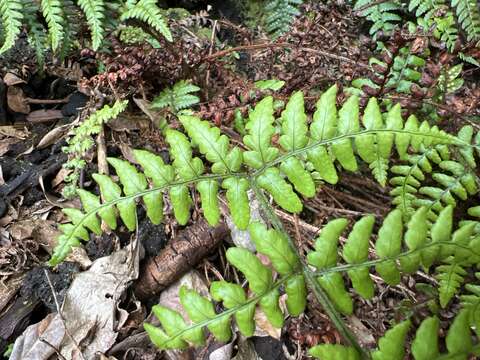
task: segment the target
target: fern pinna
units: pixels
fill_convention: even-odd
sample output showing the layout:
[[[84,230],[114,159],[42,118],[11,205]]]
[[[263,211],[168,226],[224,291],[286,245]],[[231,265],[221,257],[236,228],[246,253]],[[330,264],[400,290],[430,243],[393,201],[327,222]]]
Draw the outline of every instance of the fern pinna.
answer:
[[[342,320],[342,316],[353,313],[353,301],[342,273],[346,273],[358,295],[368,299],[374,295],[375,288],[370,276],[373,270],[389,285],[399,284],[401,274],[410,274],[421,268],[432,269],[440,284],[440,304],[446,307],[464,281],[466,270],[480,262],[475,250],[478,240],[475,222],[463,224],[453,232],[453,204],[446,203],[440,209],[420,201],[413,206],[393,210],[385,219],[377,234],[373,237],[374,217],[366,216],[354,224],[344,245],[340,246],[340,236],[346,231],[348,220],[335,219],[325,225],[305,263],[269,205],[268,196],[285,211],[298,214],[303,208],[302,197],[313,197],[321,183],[338,183],[340,170],[355,171],[368,167],[377,181],[384,186],[389,182],[389,171],[404,162],[409,164],[427,151],[446,148],[472,163],[473,151],[476,146],[471,129],[467,127],[455,136],[411,117],[405,121],[399,105],[395,105],[387,113],[382,113],[376,99],[372,97],[361,115],[358,96],[350,96],[339,109],[336,104],[337,86],[331,86],[318,100],[311,122],[305,112],[302,92],[296,92],[290,98],[279,118],[275,119],[274,102],[271,96],[262,99],[250,113],[242,148],[231,146],[230,139],[217,128],[193,115],[178,115],[184,131],[165,129],[165,137],[170,149],[171,164],[166,164],[161,157],[145,150],[134,150],[135,165],[124,160],[109,158],[109,163],[116,171],[119,182],[106,175],[94,174],[101,197],[87,190],[78,191],[84,209],[64,209],[71,222],[60,226],[63,233],[50,261],[51,266],[60,263],[73,247],[89,239],[89,231],[100,235],[103,224],[114,230],[118,225],[118,216],[130,231],[136,228],[136,207],[141,199],[149,219],[156,224],[162,221],[164,195],[168,195],[175,217],[181,226],[188,222],[193,205],[192,189],[199,192],[201,210],[209,223],[215,226],[220,220],[219,192],[224,192],[231,218],[240,229],[248,229],[258,251],[270,259],[273,269],[262,264],[255,255],[242,248],[230,248],[227,252],[227,260],[242,273],[249,284],[249,295],[238,285],[222,281],[211,284],[211,299],[223,303],[225,311],[217,314],[211,301],[188,289],[182,289],[180,297],[192,324],[170,309],[159,307],[154,308],[164,330],[145,324],[154,343],[163,348],[182,348],[190,344],[201,344],[204,340],[203,327],[207,328],[219,339],[225,341],[230,337],[230,320],[234,317],[241,332],[250,336],[254,328],[253,314],[258,304],[274,326],[281,327],[285,317],[277,301],[282,291],[287,294],[287,310],[293,316],[303,313],[308,286],[352,348],[332,347],[334,356],[368,356],[368,352],[362,349]],[[250,220],[249,190],[253,191],[274,229]],[[375,240],[375,259],[369,258],[369,239]],[[392,168],[390,164],[393,158],[401,159]],[[338,260],[338,249],[343,260]],[[413,180],[405,180],[409,186]],[[274,277],[273,270],[280,275]]]

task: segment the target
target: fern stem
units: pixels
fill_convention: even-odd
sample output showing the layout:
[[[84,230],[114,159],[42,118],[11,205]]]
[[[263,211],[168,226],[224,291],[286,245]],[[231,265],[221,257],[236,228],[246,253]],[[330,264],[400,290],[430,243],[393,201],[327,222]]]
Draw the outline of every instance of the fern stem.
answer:
[[[202,59],[202,61],[210,61],[215,59],[221,57],[225,56],[233,52],[271,48],[281,47],[282,48],[295,48],[298,50],[317,54],[323,56],[346,62],[353,63],[360,67],[369,69],[370,67],[368,64],[360,63],[347,57],[341,56],[321,50],[317,49],[307,48],[296,48],[297,45],[283,42],[283,43],[270,42],[270,43],[257,44],[249,45],[244,45],[231,48],[224,50],[219,51],[208,56]]]
[[[335,307],[324,291],[318,283],[313,272],[309,268],[300,255],[293,241],[284,228],[280,220],[271,207],[262,191],[258,187],[255,182],[250,177],[250,185],[254,192],[256,197],[259,202],[261,207],[268,219],[276,230],[282,233],[287,239],[290,246],[300,260],[302,267],[302,271],[309,287],[310,287],[318,301],[326,312],[332,322],[344,339],[346,339],[361,355],[363,359],[369,359],[370,357],[366,351],[361,347],[353,333],[349,329],[342,319],[340,314],[335,308]]]

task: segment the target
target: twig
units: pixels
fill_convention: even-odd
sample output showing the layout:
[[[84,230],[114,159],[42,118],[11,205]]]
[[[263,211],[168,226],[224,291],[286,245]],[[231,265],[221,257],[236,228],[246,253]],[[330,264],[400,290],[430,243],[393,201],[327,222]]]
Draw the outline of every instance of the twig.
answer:
[[[40,336],[39,340],[47,345],[53,349],[60,360],[67,360],[55,346],[45,339],[41,337]]]
[[[64,317],[60,307],[55,289],[52,283],[49,275],[47,270],[43,268],[48,283],[52,293],[58,314],[60,318],[65,329],[65,331],[67,335],[72,342],[74,346],[78,352],[80,357],[80,359],[85,360],[85,359],[80,348],[78,344],[70,332],[68,328]]]
[[[217,25],[217,21],[216,19],[213,23],[210,41],[209,56],[212,55],[214,44],[216,29]],[[210,88],[209,87],[210,77],[210,66],[207,70],[206,75],[206,79],[205,83],[206,85],[206,89]],[[208,99],[208,89],[206,93],[207,101]]]
[[[47,105],[50,104],[59,104],[68,103],[71,96],[72,95],[70,95],[63,99],[40,99],[26,98],[26,101],[30,104],[43,104]]]
[[[248,51],[269,48],[281,47],[286,48],[293,48],[297,50],[313,53],[323,56],[332,58],[337,60],[351,63],[355,64],[360,67],[365,68],[370,68],[368,64],[365,64],[340,55],[338,55],[321,50],[317,49],[302,47],[298,47],[294,44],[286,43],[265,43],[261,44],[245,45],[222,50],[207,56],[201,61],[210,61],[237,51]]]

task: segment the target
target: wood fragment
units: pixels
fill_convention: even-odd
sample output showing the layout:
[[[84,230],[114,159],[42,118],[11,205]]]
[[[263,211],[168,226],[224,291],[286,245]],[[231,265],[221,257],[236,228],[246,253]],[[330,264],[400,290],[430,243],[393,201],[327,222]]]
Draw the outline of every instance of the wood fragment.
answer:
[[[216,228],[212,228],[207,224],[205,220],[201,219],[191,226],[182,231],[173,239],[169,245],[165,248],[155,257],[148,258],[145,262],[140,272],[140,277],[136,282],[134,286],[135,293],[139,299],[146,299],[156,295],[200,262],[204,257],[215,249],[228,233],[228,228],[225,223],[221,223]]]

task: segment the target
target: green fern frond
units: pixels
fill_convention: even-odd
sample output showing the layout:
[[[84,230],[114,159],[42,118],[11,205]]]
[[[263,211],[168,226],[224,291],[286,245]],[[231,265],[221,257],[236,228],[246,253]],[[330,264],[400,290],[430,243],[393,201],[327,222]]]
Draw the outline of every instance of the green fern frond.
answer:
[[[455,8],[458,21],[461,27],[465,32],[468,41],[480,40],[480,10],[477,1],[473,0],[452,0],[451,5]]]
[[[4,36],[3,43],[0,49],[0,55],[13,47],[18,36],[22,30],[23,10],[22,2],[19,0],[0,0],[1,23]]]
[[[196,86],[185,80],[181,80],[174,84],[174,86],[165,88],[158,96],[153,99],[151,106],[152,109],[157,109],[170,108],[172,112],[176,113],[181,110],[192,106],[196,104],[200,101],[199,97],[192,94],[200,91],[200,88]]]
[[[120,18],[121,21],[125,21],[131,19],[136,19],[147,23],[166,38],[168,41],[172,42],[173,38],[169,28],[167,22],[160,9],[157,5],[157,0],[139,0],[135,2],[127,2],[127,6],[125,11],[121,13]]]
[[[39,13],[39,6],[34,0],[30,0],[25,2],[24,8],[24,12],[25,22],[27,26],[29,43],[35,50],[37,60],[40,71],[42,71],[44,67],[45,61],[45,54],[47,47],[47,41],[46,30],[42,24],[38,20],[37,14]]]
[[[86,165],[83,157],[87,151],[93,147],[94,143],[92,136],[99,133],[103,124],[115,118],[126,109],[128,101],[116,101],[112,107],[106,105],[99,110],[93,113],[83,122],[79,126],[73,130],[73,136],[67,140],[67,146],[61,149],[70,156],[69,160],[63,166],[64,168],[73,169],[73,171],[65,180],[66,186],[63,191],[63,195],[68,199],[76,195],[76,188],[80,170]]]
[[[41,9],[47,23],[48,27],[48,33],[50,40],[52,48],[55,52],[58,49],[64,37],[64,14],[62,2],[59,0],[41,0]]]
[[[419,146],[419,154],[408,156],[409,165],[395,165],[390,170],[396,175],[390,179],[390,184],[394,186],[390,194],[394,197],[392,203],[396,205],[409,217],[419,206],[427,206],[429,210],[429,220],[435,220],[439,213],[448,205],[455,207],[458,199],[463,200],[478,193],[478,178],[473,170],[476,166],[471,147],[460,147],[459,152],[462,156],[458,159],[452,159],[448,147],[440,145],[426,149]],[[459,138],[469,145],[472,141],[473,127],[466,126],[459,131]],[[431,177],[435,184],[428,186],[422,186],[427,177]],[[418,122],[414,117],[410,117],[411,128],[418,127]],[[438,167],[439,171],[434,171],[434,167]],[[465,165],[470,163],[470,167]]]
[[[85,14],[90,31],[92,39],[92,46],[93,50],[98,50],[103,40],[104,36],[104,27],[103,22],[105,15],[105,6],[103,0],[78,0],[77,2],[78,4]]]
[[[474,328],[478,337],[480,334],[480,285],[476,284],[465,284],[466,290],[470,293],[460,296],[463,308],[469,312],[470,318],[470,324],[472,328]],[[476,278],[480,280],[480,273],[476,273]]]
[[[337,182],[336,163],[349,171],[357,171],[360,159],[367,163],[378,181],[384,185],[388,171],[388,161],[394,148],[404,157],[408,148],[418,152],[422,146],[432,147],[463,142],[459,139],[423,122],[403,121],[399,107],[389,112],[384,122],[376,100],[371,100],[364,115],[360,118],[359,99],[352,95],[337,112],[335,95],[337,90],[335,85],[321,96],[309,131],[304,110],[303,96],[299,91],[291,97],[281,117],[282,128],[278,148],[272,141],[275,134],[273,98],[268,96],[259,102],[249,116],[243,141],[246,151],[236,148],[230,149],[229,139],[220,133],[219,129],[193,116],[180,116],[180,120],[191,139],[180,132],[172,129],[166,130],[166,139],[170,147],[175,179],[159,187],[140,190],[135,194],[119,194],[110,205],[134,204],[134,198],[143,198],[148,211],[157,214],[156,218],[160,217],[158,208],[149,209],[151,195],[169,191],[175,215],[180,224],[185,224],[190,216],[191,197],[188,184],[195,184],[200,195],[203,213],[212,226],[220,220],[217,195],[219,191],[218,180],[222,181],[233,218],[238,226],[245,228],[248,224],[249,205],[246,191],[252,187],[248,179],[254,179],[256,186],[268,193],[279,206],[292,213],[299,213],[304,206],[295,190],[307,197],[315,195],[316,186],[306,160],[310,162],[320,178],[333,183]],[[88,135],[84,141],[74,141],[68,146],[71,151],[81,154],[91,146]],[[199,157],[192,157],[192,145],[198,147],[200,152],[206,159],[206,163]],[[178,93],[185,94],[197,87],[183,86]],[[212,169],[209,175],[205,170],[207,165]],[[134,221],[129,217],[129,226]],[[131,178],[137,176],[133,172]]]
[[[271,34],[272,38],[275,39],[288,31],[295,18],[301,13],[298,8],[303,2],[303,0],[268,0],[265,6],[264,10],[266,14],[266,31]]]
[[[81,16],[80,12],[73,2],[72,0],[63,0],[63,11],[64,15],[62,24],[64,32],[63,38],[61,46],[57,52],[59,58],[63,61],[67,56],[76,46],[80,45],[77,40],[77,35],[80,29],[81,23],[76,21],[71,20]]]
[[[220,341],[229,341],[231,334],[230,318],[234,317],[241,334],[251,337],[255,330],[254,312],[258,305],[274,327],[282,327],[285,316],[279,306],[279,297],[283,288],[286,295],[286,306],[291,316],[297,316],[304,311],[306,304],[306,284],[301,262],[285,236],[277,230],[269,230],[261,223],[255,222],[249,225],[250,236],[258,251],[269,259],[279,278],[274,282],[271,268],[261,263],[257,256],[245,249],[234,247],[227,250],[226,256],[228,261],[243,274],[248,283],[248,292],[238,285],[224,281],[213,282],[210,288],[210,296],[217,304],[184,287],[180,292],[180,300],[193,324],[189,325],[179,313],[165,307],[155,306],[155,314],[160,321],[162,329],[148,324],[143,324],[153,343],[162,349],[187,347],[187,343],[204,344],[203,328],[207,328]],[[353,301],[345,286],[346,282],[341,273],[345,271],[353,282],[355,290],[362,296],[366,293],[369,299],[373,296],[373,282],[370,276],[370,269],[375,265],[379,275],[390,284],[392,278],[399,279],[400,273],[416,271],[422,262],[425,251],[444,245],[457,256],[466,250],[459,246],[463,242],[456,233],[465,233],[461,227],[447,242],[438,245],[429,241],[425,208],[416,218],[408,223],[404,234],[401,211],[395,210],[388,215],[379,230],[376,245],[378,260],[368,261],[368,244],[373,228],[373,216],[367,216],[355,223],[344,246],[343,256],[347,262],[343,265],[338,262],[339,238],[349,222],[345,219],[335,219],[325,225],[315,243],[315,250],[307,254],[308,263],[317,269],[317,280],[333,303],[342,313],[351,314],[353,309]],[[411,325],[410,321],[404,321],[388,331],[380,341],[378,349],[371,354],[373,359],[403,360],[405,353],[404,343]],[[321,345],[312,349],[309,353],[322,359],[361,359],[355,348],[336,345]],[[428,334],[429,347],[427,351],[437,351],[433,343],[437,338],[437,320],[433,318],[421,324],[411,350],[420,357],[424,350],[422,339]],[[464,325],[468,315],[464,310],[453,323],[451,328],[466,336]],[[447,336],[447,348],[450,354],[456,354],[460,349],[452,329]],[[452,212],[449,218],[438,219],[436,228],[444,228],[447,222],[452,220]],[[224,310],[218,313],[214,309],[219,309],[222,302]],[[462,350],[470,351],[471,347]]]

